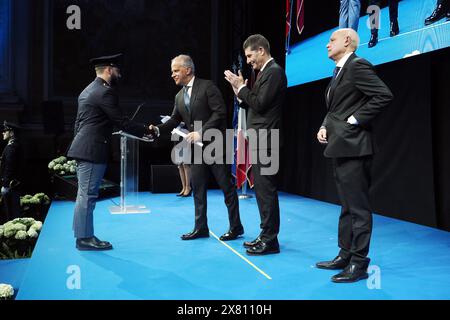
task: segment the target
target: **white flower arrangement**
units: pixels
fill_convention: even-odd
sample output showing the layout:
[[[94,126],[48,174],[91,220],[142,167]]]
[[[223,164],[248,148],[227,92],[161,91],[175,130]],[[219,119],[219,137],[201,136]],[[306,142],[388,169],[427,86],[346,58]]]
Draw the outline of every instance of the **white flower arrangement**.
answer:
[[[38,193],[33,196],[31,195],[26,195],[20,198],[20,204],[22,207],[32,205],[37,205],[42,204],[47,205],[50,203],[50,199],[46,194],[42,193]]]
[[[13,238],[22,240],[28,238],[26,237],[31,237],[30,234],[34,236],[31,238],[36,238],[34,235],[39,232],[42,228],[42,222],[36,220],[32,218],[17,218],[4,224],[0,226],[0,238]]]
[[[61,175],[76,174],[76,168],[77,164],[75,160],[68,161],[67,157],[61,156],[51,161],[48,165],[49,170],[53,172],[54,173]]]
[[[14,290],[12,286],[7,284],[0,284],[0,299],[3,300],[11,299],[14,295]]]
[[[23,258],[30,257],[33,249],[42,227],[42,222],[36,220],[32,218],[17,218],[0,226],[0,259]]]

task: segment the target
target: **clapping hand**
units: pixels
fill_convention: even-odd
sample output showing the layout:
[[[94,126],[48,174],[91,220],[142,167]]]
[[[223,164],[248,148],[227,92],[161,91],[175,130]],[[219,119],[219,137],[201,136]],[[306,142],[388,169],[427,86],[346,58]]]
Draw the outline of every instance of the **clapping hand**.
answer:
[[[247,85],[248,81],[249,80],[244,80],[242,73],[239,69],[238,74],[239,75],[237,75],[232,72],[228,70],[227,69],[224,73],[225,77],[226,80],[230,83],[235,94],[237,97],[238,91],[239,93],[239,88],[243,86],[243,85]]]

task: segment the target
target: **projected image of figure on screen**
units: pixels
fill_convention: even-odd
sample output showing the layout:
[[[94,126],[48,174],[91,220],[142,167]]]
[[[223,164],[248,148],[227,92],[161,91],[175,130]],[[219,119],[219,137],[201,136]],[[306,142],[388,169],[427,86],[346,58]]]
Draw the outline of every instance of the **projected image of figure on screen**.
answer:
[[[437,0],[436,6],[434,10],[430,16],[425,19],[425,25],[429,25],[434,23],[446,17],[448,22],[450,19],[450,1],[448,0]]]
[[[302,9],[302,34],[297,33],[294,28],[286,28],[286,36],[289,42],[286,58],[286,71],[289,87],[331,77],[332,64],[323,53],[323,45],[338,28],[350,28],[358,32],[361,39],[358,51],[375,65],[381,64],[449,47],[450,43],[450,0],[372,0],[364,1],[346,0],[321,2],[308,0],[299,1]],[[298,19],[297,1],[289,1],[294,7],[288,6],[287,22],[292,22],[292,27]]]
[[[356,31],[358,31],[359,19],[360,18],[361,2],[360,0],[340,0],[339,21],[339,28],[351,28]]]
[[[370,25],[371,29],[371,37],[368,44],[368,48],[374,47],[378,42],[378,31],[380,27],[379,24],[380,1],[376,0],[370,0],[368,9]],[[398,16],[398,0],[388,0],[389,3],[390,37],[393,37],[399,34],[400,30],[399,31]]]

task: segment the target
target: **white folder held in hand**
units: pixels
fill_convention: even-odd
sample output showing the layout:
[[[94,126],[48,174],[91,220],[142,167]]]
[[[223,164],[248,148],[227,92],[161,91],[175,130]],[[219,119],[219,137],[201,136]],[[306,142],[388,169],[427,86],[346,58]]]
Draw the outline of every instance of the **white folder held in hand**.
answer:
[[[186,138],[188,134],[188,133],[182,131],[178,128],[176,128],[172,130],[172,134],[176,134],[180,136],[184,139],[186,139]],[[195,143],[197,145],[201,147],[203,147],[203,143],[199,141]]]

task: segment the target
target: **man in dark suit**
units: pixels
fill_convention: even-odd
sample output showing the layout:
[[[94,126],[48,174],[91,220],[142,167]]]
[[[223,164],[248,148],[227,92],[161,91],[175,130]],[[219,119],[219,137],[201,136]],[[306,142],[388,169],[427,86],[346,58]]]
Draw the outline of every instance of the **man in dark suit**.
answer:
[[[354,55],[359,43],[358,33],[351,29],[341,29],[333,33],[327,46],[329,58],[335,61],[337,65],[332,79],[325,93],[328,112],[317,135],[318,141],[326,146],[324,153],[327,158],[332,158],[335,181],[342,206],[339,224],[338,244],[340,248],[339,255],[332,261],[318,262],[316,266],[323,269],[345,269],[331,278],[333,282],[354,282],[368,277],[367,270],[370,260],[367,256],[372,232],[372,216],[369,201],[369,191],[371,179],[371,164],[373,155],[377,149],[371,131],[371,125],[376,116],[388,105],[393,98],[391,91],[377,76],[372,65],[367,61]]]
[[[231,85],[235,94],[241,102],[239,106],[248,110],[247,119],[247,129],[255,131],[257,136],[256,143],[250,146],[253,155],[257,155],[256,159],[252,159],[252,171],[254,178],[254,185],[258,207],[261,219],[261,233],[255,240],[243,243],[249,255],[260,255],[271,254],[280,252],[278,240],[280,221],[276,174],[265,174],[265,170],[270,166],[260,158],[261,152],[266,151],[274,158],[279,154],[280,141],[275,141],[275,145],[271,145],[272,135],[279,132],[281,125],[281,114],[287,88],[287,80],[284,70],[271,58],[269,41],[261,35],[257,34],[248,37],[243,46],[247,62],[255,71],[259,71],[256,82],[251,90],[246,86],[246,82],[239,70],[239,75],[235,75],[230,70],[225,71],[225,78]]]
[[[20,215],[20,193],[18,189],[21,179],[21,170],[23,159],[23,153],[18,137],[20,127],[10,122],[4,121],[3,126],[3,140],[7,141],[7,144],[4,149],[2,155],[0,165],[1,193],[1,204],[0,208],[1,212],[0,217],[0,224],[1,224],[19,217]]]
[[[226,107],[219,89],[210,81],[195,77],[195,67],[191,58],[186,55],[180,55],[173,59],[171,64],[172,76],[177,86],[184,86],[175,97],[175,105],[170,119],[163,124],[156,126],[149,126],[156,136],[169,133],[183,121],[189,133],[186,138],[187,142],[194,144],[202,140],[202,136],[210,130],[215,129],[220,131],[225,138],[226,126]],[[211,171],[219,186],[223,191],[228,212],[230,229],[219,238],[223,241],[234,240],[243,234],[244,230],[240,220],[238,198],[236,189],[232,181],[231,173],[229,165],[224,164],[225,153],[219,150],[206,164],[203,158],[199,161],[195,160],[191,170],[195,209],[195,223],[194,230],[182,236],[182,240],[191,240],[210,236],[207,221],[207,190],[210,173]],[[196,128],[194,122],[199,123],[202,127]]]
[[[74,138],[67,155],[77,161],[78,190],[74,213],[73,229],[76,240],[76,247],[80,250],[107,250],[112,249],[112,245],[106,241],[101,241],[94,235],[93,214],[100,185],[104,175],[109,157],[112,134],[114,127],[138,136],[142,136],[151,132],[146,125],[132,122],[124,116],[119,106],[118,95],[115,88],[121,76],[119,64],[122,54],[109,56],[92,59],[91,63],[95,66],[97,77],[92,83],[88,85],[80,95],[78,101],[78,112],[75,124]]]

